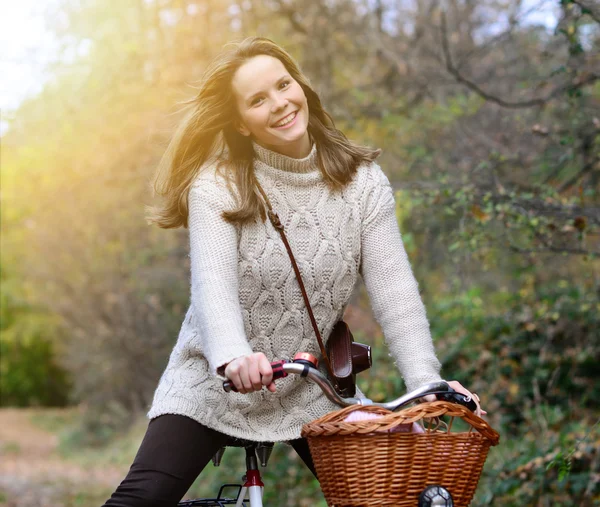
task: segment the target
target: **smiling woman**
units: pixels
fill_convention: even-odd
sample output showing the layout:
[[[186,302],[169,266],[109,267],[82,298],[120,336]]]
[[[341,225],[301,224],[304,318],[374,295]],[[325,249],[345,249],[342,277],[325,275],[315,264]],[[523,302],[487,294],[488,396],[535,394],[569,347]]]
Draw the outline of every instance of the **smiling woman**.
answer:
[[[332,189],[340,189],[350,181],[361,163],[375,160],[381,150],[356,145],[336,128],[332,119],[324,109],[318,96],[291,56],[279,46],[267,39],[255,37],[229,45],[230,49],[219,55],[206,70],[195,97],[184,103],[189,107],[189,112],[178,128],[158,167],[154,183],[155,191],[166,198],[163,207],[149,208],[149,222],[165,228],[188,226],[188,197],[190,188],[201,172],[213,161],[228,183],[233,183],[236,190],[234,203],[223,211],[223,216],[232,223],[247,223],[264,214],[264,209],[257,196],[255,173],[252,167],[255,156],[253,145],[293,158],[305,157],[313,147],[318,148],[317,162],[325,183]],[[286,128],[275,126],[292,112],[298,113],[297,119]]]
[[[307,100],[302,88],[287,72],[281,61],[269,55],[259,55],[250,59],[238,69],[232,81],[232,89],[236,98],[239,116],[235,123],[238,130],[244,136],[252,136],[257,143],[266,148],[293,158],[303,158],[309,154],[311,146],[307,128],[309,113]]]
[[[285,229],[324,342],[342,317],[360,274],[365,281],[375,316],[381,325],[390,351],[410,390],[439,379],[440,364],[435,355],[423,304],[403,244],[396,219],[394,196],[389,180],[374,161],[380,151],[354,144],[337,128],[293,59],[284,50],[266,38],[248,38],[219,56],[206,72],[196,97],[188,103],[192,109],[179,128],[159,166],[154,187],[167,198],[164,207],[151,211],[150,220],[165,228],[183,225],[189,228],[191,267],[191,303],[149,411],[150,426],[128,475],[106,505],[175,505],[228,436],[259,442],[288,441],[314,473],[306,440],[301,438],[301,426],[338,408],[316,386],[294,375],[280,380],[275,387],[270,359],[290,359],[299,351],[322,359],[303,295],[285,246],[266,215],[260,192],[264,191]],[[239,392],[226,394],[221,386],[227,377]],[[458,391],[469,393],[457,383],[453,384]]]

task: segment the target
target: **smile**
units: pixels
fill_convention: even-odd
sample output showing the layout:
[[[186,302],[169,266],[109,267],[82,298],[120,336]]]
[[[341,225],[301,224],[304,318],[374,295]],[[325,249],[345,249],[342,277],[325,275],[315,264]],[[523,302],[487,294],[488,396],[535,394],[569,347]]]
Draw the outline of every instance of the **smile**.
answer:
[[[294,111],[285,117],[277,123],[272,126],[275,128],[282,128],[288,126],[293,123],[297,116],[297,111]]]

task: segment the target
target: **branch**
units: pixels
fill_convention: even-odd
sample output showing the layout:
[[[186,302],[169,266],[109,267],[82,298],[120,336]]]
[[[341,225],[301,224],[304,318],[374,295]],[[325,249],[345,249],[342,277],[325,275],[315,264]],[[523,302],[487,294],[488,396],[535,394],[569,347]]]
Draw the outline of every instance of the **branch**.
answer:
[[[515,26],[519,24],[521,20],[527,19],[529,15],[540,9],[540,5],[534,3],[526,10],[521,11],[518,15],[512,13],[510,16],[509,28],[493,37],[483,44],[475,46],[475,47],[462,56],[461,60],[458,64],[458,68],[462,67],[471,57],[476,55],[480,56],[489,50],[493,48],[496,43],[501,41],[508,36],[511,36]]]
[[[356,91],[363,92],[371,92],[378,89],[384,85],[387,78],[387,76],[385,76],[379,80],[373,82],[356,85],[346,89],[339,89],[329,96],[329,103],[334,104],[338,103],[347,104],[347,101],[350,100],[350,94]],[[388,110],[389,113],[402,115],[407,113],[421,102],[425,94],[423,88],[420,88],[412,98],[408,102],[406,105],[394,108]],[[374,106],[382,107],[378,101],[377,103],[369,104],[362,106],[367,110]],[[346,104],[344,107],[349,108]]]
[[[600,11],[597,7],[593,6],[592,2],[584,0],[571,0],[572,3],[577,5],[582,9],[582,14],[586,14],[590,16],[594,21],[600,24]]]
[[[574,185],[582,178],[593,170],[596,163],[600,161],[600,159],[594,159],[589,162],[579,171],[571,178],[566,182],[562,184],[558,190],[561,193],[570,188]]]
[[[476,188],[472,190],[475,200],[483,199],[487,194],[494,204],[501,204],[508,203],[516,208],[520,208],[525,212],[533,212],[539,215],[546,216],[550,216],[567,220],[574,220],[581,217],[585,217],[590,224],[600,225],[600,207],[587,206],[567,205],[549,203],[539,198],[513,198],[507,195],[490,193],[487,189]],[[394,186],[394,189],[399,189],[412,191],[452,189],[453,190],[464,189],[465,185],[458,182],[451,182],[447,184],[442,184],[435,182],[404,182]]]
[[[540,215],[548,216],[552,216],[569,220],[574,220],[580,217],[584,217],[596,225],[600,225],[600,207],[584,207],[573,205],[566,205],[550,204],[540,199],[515,199],[512,205],[518,206],[527,211],[533,211]],[[504,196],[495,196],[491,198],[497,202],[504,202],[511,201],[510,197]]]
[[[442,12],[441,30],[442,36],[442,46],[445,59],[446,67],[449,73],[454,76],[457,81],[463,84],[486,100],[497,104],[506,108],[527,108],[537,106],[542,106],[556,97],[566,92],[578,89],[600,80],[600,74],[590,73],[581,78],[575,78],[574,82],[557,87],[544,98],[540,98],[517,102],[510,102],[490,94],[481,89],[478,85],[461,75],[453,62],[449,47],[447,32],[446,17],[444,12]]]
[[[422,102],[425,96],[424,92],[420,91],[415,96],[411,97],[408,103],[392,107],[388,107],[377,102],[370,103],[359,106],[357,116],[364,119],[376,119],[380,120],[383,118],[384,112],[388,115],[399,116],[406,116],[417,106]],[[335,116],[343,116],[343,111],[339,111],[334,108]],[[348,120],[355,120],[356,116],[348,116]],[[345,106],[343,110],[348,111],[349,107]]]
[[[511,244],[508,249],[517,253],[537,254],[542,253],[563,253],[573,255],[600,255],[600,251],[589,250],[582,249],[561,247],[549,246],[545,246],[544,248],[534,249],[521,248]]]
[[[282,0],[275,0],[275,1],[279,7],[280,12],[286,16],[290,22],[293,28],[304,35],[308,35],[308,31],[306,28],[298,19],[298,12],[289,6],[285,5]]]

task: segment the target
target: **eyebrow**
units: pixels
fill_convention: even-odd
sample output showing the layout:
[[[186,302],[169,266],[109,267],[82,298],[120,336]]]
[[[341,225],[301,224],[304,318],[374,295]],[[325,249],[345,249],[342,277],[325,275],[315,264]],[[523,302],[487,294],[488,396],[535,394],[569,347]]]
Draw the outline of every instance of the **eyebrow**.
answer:
[[[247,98],[248,103],[249,102],[254,98],[257,96],[266,93],[262,90],[261,90],[257,92],[256,92]],[[287,78],[291,77],[287,74],[278,79],[275,84],[277,85],[282,81],[285,79],[289,79]]]

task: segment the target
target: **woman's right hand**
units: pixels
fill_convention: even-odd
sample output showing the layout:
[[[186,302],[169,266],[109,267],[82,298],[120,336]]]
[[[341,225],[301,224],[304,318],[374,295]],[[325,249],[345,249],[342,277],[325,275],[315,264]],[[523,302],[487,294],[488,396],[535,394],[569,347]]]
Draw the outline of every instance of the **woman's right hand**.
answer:
[[[235,386],[240,393],[244,394],[260,390],[264,385],[272,392],[277,391],[273,379],[273,371],[270,363],[266,356],[262,353],[254,353],[249,355],[236,358],[225,366],[224,374]]]

